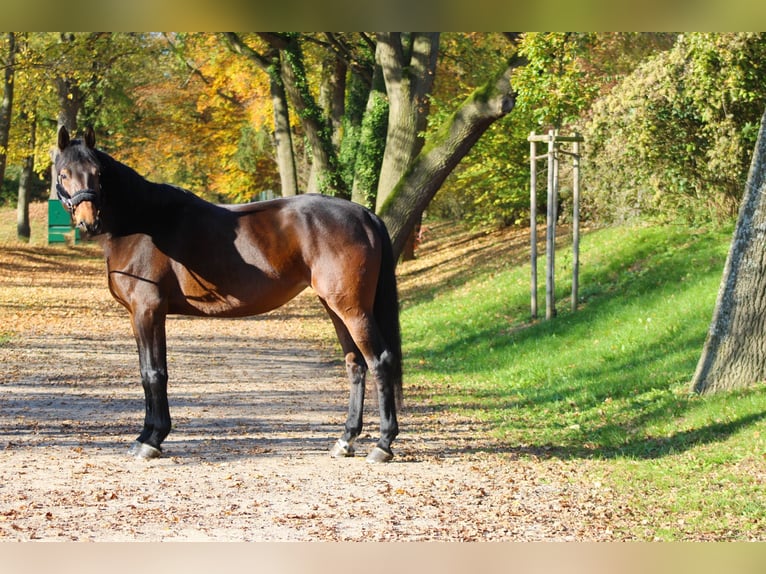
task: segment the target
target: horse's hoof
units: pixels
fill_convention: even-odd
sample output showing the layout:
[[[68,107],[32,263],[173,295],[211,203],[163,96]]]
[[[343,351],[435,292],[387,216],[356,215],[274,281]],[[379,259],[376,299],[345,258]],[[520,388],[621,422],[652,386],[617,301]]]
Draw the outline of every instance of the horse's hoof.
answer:
[[[160,449],[151,446],[151,445],[144,443],[139,443],[140,446],[136,447],[134,454],[136,458],[145,460],[149,460],[160,457],[162,453]]]
[[[136,440],[131,445],[128,450],[128,455],[136,457],[143,443],[140,442]]]
[[[387,451],[378,446],[377,446],[367,455],[366,460],[369,463],[381,463],[390,461],[394,457],[393,453]]]
[[[330,455],[334,458],[354,457],[355,451],[353,445],[339,438],[338,440],[330,451]]]

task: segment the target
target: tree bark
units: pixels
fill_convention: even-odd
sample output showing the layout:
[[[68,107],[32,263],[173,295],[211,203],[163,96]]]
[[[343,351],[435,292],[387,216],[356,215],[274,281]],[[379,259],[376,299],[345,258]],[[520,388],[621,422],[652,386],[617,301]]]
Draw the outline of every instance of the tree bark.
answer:
[[[389,105],[385,90],[385,85],[381,66],[376,63],[372,73],[370,90],[361,124],[361,132],[354,162],[354,176],[352,186],[352,200],[371,209],[375,207],[377,190],[385,147]]]
[[[8,47],[8,57],[5,66],[3,88],[3,96],[0,105],[0,186],[4,179],[7,161],[9,137],[10,133],[14,88],[15,61],[17,52],[16,34],[12,32],[7,33]]]
[[[289,110],[284,85],[278,70],[279,66],[274,64],[274,69],[269,72],[270,82],[270,90],[273,108],[274,124],[274,133],[277,161],[282,191],[282,196],[292,196],[297,195],[299,191],[289,116]],[[279,56],[277,53],[276,58],[278,63]]]
[[[344,60],[334,55],[322,63],[322,81],[320,86],[319,103],[328,120],[331,132],[331,141],[336,154],[340,146],[342,131],[342,119],[345,112],[346,78],[348,68]]]
[[[386,143],[377,190],[376,211],[380,212],[390,195],[423,147],[424,139],[422,135],[426,128],[429,109],[429,98],[435,75],[439,41],[439,33],[423,34],[379,33],[376,57],[383,73],[389,104]]]
[[[31,190],[32,180],[34,176],[34,151],[36,143],[36,117],[29,118],[29,152],[24,160],[19,180],[17,210],[17,236],[19,240],[29,242],[31,235],[31,230],[29,212],[29,206],[31,195]]]
[[[712,321],[692,383],[692,389],[699,394],[748,386],[766,380],[766,111],[763,117],[732,242],[725,266]]]
[[[411,164],[406,174],[398,183],[378,211],[385,222],[391,235],[395,254],[398,258],[426,207],[449,174],[491,124],[509,113],[515,105],[515,94],[512,89],[510,80],[512,71],[521,64],[521,60],[515,58],[497,79],[478,89],[463,103],[446,125],[442,127]]]

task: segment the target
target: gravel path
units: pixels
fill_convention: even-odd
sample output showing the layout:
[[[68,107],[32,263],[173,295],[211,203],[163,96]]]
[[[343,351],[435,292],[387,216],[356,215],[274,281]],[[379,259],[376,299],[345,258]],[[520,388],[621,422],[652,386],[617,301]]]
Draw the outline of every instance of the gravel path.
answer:
[[[164,444],[165,456],[151,462],[134,460],[126,452],[142,424],[143,400],[135,348],[126,313],[109,297],[99,260],[70,258],[66,249],[0,247],[0,333],[14,333],[0,348],[0,540],[186,541],[577,540],[609,539],[610,531],[594,528],[586,510],[604,494],[582,485],[560,461],[545,461],[545,467],[488,438],[481,424],[424,404],[409,403],[400,418],[401,435],[394,444],[395,460],[385,465],[369,465],[362,456],[337,461],[327,455],[344,422],[348,388],[338,349],[329,343],[332,327],[309,292],[273,314],[242,320],[169,318],[169,393],[174,429]],[[361,455],[372,447],[377,433],[377,407],[372,389],[368,387],[365,431],[357,446]]]

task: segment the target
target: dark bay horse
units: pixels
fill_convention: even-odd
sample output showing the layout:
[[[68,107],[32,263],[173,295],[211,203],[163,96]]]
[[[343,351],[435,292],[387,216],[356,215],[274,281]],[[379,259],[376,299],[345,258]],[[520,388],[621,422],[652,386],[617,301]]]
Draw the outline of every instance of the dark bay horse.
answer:
[[[263,313],[279,307],[311,285],[332,319],[344,354],[351,389],[345,430],[330,452],[335,457],[354,456],[354,440],[361,434],[366,372],[370,370],[377,386],[380,411],[380,439],[366,460],[384,463],[392,458],[391,444],[398,433],[396,409],[402,395],[401,349],[395,267],[389,235],[382,221],[364,207],[344,200],[318,195],[305,195],[243,205],[226,206],[210,204],[190,192],[170,185],[149,182],[130,168],[96,148],[93,130],[88,130],[82,139],[71,139],[65,127],[58,133],[57,191],[74,224],[87,235],[96,236],[104,250],[110,292],[129,312],[137,345],[145,403],[145,424],[131,452],[139,458],[153,458],[161,455],[161,444],[172,429],[167,395],[166,316],[172,314],[223,317],[239,317]]]

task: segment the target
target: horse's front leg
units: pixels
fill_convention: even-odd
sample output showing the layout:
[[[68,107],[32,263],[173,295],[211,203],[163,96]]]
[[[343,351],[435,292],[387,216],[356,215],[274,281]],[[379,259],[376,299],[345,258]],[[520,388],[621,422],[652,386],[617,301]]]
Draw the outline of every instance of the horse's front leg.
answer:
[[[171,430],[171,421],[167,396],[167,384],[168,378],[166,352],[165,313],[153,309],[135,310],[132,314],[132,323],[138,349],[141,376],[145,399],[145,412],[144,427],[131,451],[137,457],[147,459],[155,458],[161,456],[161,444]]]

